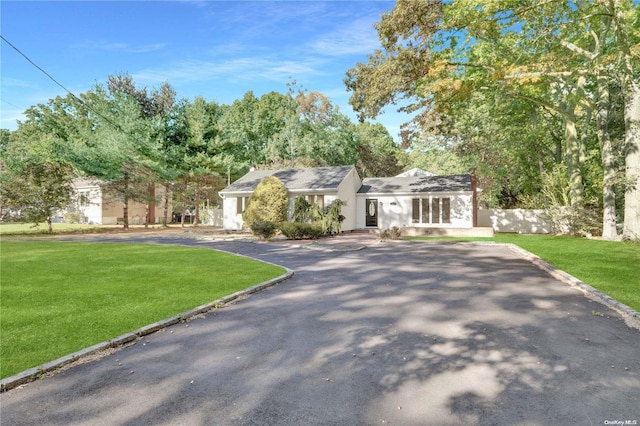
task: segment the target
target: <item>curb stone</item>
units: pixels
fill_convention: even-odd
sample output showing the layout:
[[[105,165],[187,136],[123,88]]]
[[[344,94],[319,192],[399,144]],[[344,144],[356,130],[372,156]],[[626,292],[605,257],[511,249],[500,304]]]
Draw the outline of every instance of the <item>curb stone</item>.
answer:
[[[627,325],[640,331],[640,313],[628,306],[618,301],[576,278],[562,270],[557,268],[536,255],[514,244],[508,243],[501,243],[499,244],[507,247],[549,274],[555,278],[571,286],[580,290],[590,299],[604,304],[622,316],[622,318]]]
[[[102,351],[119,347],[145,336],[175,324],[189,319],[235,301],[243,296],[247,296],[273,286],[290,278],[294,275],[294,271],[283,267],[287,271],[283,275],[200,306],[146,326],[114,338],[91,346],[36,367],[24,371],[0,380],[0,394],[19,386],[33,381],[48,373]]]

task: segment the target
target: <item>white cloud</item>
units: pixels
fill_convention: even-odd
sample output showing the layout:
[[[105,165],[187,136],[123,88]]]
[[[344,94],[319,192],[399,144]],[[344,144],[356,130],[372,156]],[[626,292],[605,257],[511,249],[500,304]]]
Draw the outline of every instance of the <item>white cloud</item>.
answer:
[[[255,58],[239,58],[220,61],[206,60],[188,60],[165,68],[141,70],[133,74],[134,81],[154,83],[169,81],[173,83],[224,80],[249,80],[264,79],[276,81],[285,81],[291,76],[295,77],[301,75],[317,75],[322,73],[317,69],[318,63],[314,60],[286,60]]]
[[[338,30],[323,34],[308,44],[311,50],[316,53],[328,56],[338,56],[360,54],[365,55],[373,52],[373,50],[380,47],[379,41],[373,24],[379,16],[367,16],[354,21],[345,26],[341,26]]]
[[[153,52],[164,49],[166,47],[166,43],[158,43],[134,45],[124,42],[115,42],[93,41],[86,41],[86,42],[74,45],[71,47],[91,50],[114,51],[124,51],[130,53],[146,53]]]

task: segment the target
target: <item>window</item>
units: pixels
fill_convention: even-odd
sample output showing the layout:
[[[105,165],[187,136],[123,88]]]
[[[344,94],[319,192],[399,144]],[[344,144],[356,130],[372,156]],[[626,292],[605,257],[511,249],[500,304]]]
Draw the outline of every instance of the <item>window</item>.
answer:
[[[412,199],[412,223],[417,224],[428,224],[451,223],[450,212],[450,198],[438,197],[425,197],[421,198],[416,198]]]
[[[429,199],[427,198],[423,198],[422,200],[421,198],[422,209],[421,222],[424,223],[429,223],[429,216],[430,212],[429,205]]]
[[[432,213],[431,222],[435,224],[440,223],[440,198],[436,197],[433,197],[431,202],[432,208]]]
[[[248,201],[248,197],[237,197],[237,205],[236,210],[237,214],[239,214],[243,213],[246,208]]]
[[[319,207],[324,209],[324,195],[310,195],[306,197],[307,201],[311,204],[315,204]]]
[[[88,191],[82,191],[78,193],[78,203],[80,207],[87,207],[91,204],[90,199],[90,195]]]
[[[450,216],[450,198],[442,198],[442,223],[451,223]]]

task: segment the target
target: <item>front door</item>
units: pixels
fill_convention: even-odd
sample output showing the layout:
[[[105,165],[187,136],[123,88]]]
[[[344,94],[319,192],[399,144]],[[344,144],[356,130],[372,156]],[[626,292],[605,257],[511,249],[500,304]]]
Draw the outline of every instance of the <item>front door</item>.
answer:
[[[378,199],[365,199],[366,211],[366,227],[378,227]]]

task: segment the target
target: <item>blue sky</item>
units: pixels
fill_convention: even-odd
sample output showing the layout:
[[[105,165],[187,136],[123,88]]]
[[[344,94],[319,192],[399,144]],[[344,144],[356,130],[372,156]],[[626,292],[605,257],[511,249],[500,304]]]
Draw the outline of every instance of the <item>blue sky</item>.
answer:
[[[104,83],[110,74],[129,73],[138,86],[158,87],[167,80],[181,98],[200,97],[228,105],[251,89],[258,96],[271,91],[286,92],[286,85],[292,78],[306,89],[322,92],[355,121],[343,81],[346,71],[379,46],[374,24],[382,13],[392,9],[395,1],[109,1],[1,1],[0,6],[2,35],[64,86],[75,94],[86,92],[97,83]],[[66,92],[33,66],[3,41],[1,45],[1,127],[14,130],[25,109]],[[391,107],[379,119],[396,138],[400,123],[407,119]]]

